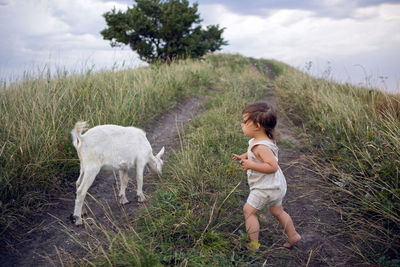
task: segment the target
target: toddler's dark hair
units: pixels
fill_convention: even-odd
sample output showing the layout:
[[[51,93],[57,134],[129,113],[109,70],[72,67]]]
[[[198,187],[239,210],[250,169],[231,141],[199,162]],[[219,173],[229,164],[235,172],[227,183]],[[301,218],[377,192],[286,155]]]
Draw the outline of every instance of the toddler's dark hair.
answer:
[[[268,137],[275,141],[275,133],[274,129],[277,123],[277,115],[275,110],[269,103],[265,102],[256,102],[249,105],[244,108],[242,114],[248,114],[247,120],[250,120],[256,124],[259,123],[264,129]]]

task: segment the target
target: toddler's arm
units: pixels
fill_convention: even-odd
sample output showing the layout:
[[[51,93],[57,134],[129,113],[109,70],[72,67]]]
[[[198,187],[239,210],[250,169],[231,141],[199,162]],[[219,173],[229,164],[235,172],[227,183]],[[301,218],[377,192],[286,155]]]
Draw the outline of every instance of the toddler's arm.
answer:
[[[254,147],[253,148],[253,152],[256,157],[261,161],[260,163],[256,163],[253,159],[241,159],[240,161],[244,170],[250,169],[263,173],[273,173],[277,171],[278,169],[278,163],[271,149],[263,145],[258,145]]]

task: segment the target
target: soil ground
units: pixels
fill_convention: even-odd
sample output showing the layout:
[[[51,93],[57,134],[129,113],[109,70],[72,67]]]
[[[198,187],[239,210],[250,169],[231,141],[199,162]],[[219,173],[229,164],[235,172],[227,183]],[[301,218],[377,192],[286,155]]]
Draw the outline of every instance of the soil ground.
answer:
[[[304,138],[283,114],[279,114],[279,120],[278,129],[281,135],[279,158],[279,163],[286,177],[288,185],[288,192],[283,204],[285,209],[292,217],[298,232],[302,235],[302,240],[290,252],[292,260],[291,266],[356,266],[352,262],[351,246],[341,230],[343,223],[339,214],[333,207],[329,192],[318,174],[313,170],[312,157],[305,155],[302,151]],[[0,266],[59,266],[63,265],[59,260],[59,255],[70,255],[77,258],[84,255],[84,251],[74,239],[84,243],[89,233],[85,227],[74,227],[68,218],[73,211],[75,192],[71,193],[55,200],[46,210],[32,220],[36,223],[30,232],[25,235],[24,239],[0,252]],[[87,214],[86,221],[90,224],[101,224],[107,227],[114,227],[108,217],[122,219],[129,215],[138,213],[143,204],[139,204],[136,200],[136,183],[134,177],[134,172],[129,174],[131,179],[127,191],[127,197],[131,202],[123,206],[119,205],[117,194],[117,179],[113,172],[101,172],[90,189],[86,198]],[[147,131],[148,138],[153,147],[154,154],[158,152],[162,146],[166,147],[166,157],[177,147],[178,129],[189,120],[192,114],[196,113],[203,98],[195,97],[181,104],[177,108],[160,119],[155,126]],[[153,190],[151,174],[146,174],[144,180],[144,192],[148,198]],[[270,219],[267,212],[260,216],[261,227]],[[266,244],[269,237],[266,233],[261,233],[259,242]],[[274,94],[272,93],[264,98],[276,106]],[[284,243],[284,234],[279,242]],[[113,211],[108,213],[103,210]]]

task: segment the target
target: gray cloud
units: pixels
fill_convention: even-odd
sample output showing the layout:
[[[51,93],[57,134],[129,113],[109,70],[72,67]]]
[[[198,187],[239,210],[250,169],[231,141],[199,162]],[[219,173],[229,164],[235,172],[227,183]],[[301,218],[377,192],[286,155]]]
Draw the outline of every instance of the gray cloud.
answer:
[[[9,4],[9,1],[7,0],[0,0],[0,6],[5,6]]]
[[[307,0],[302,1],[290,0],[251,0],[247,1],[235,0],[221,0],[217,1],[213,0],[191,0],[191,3],[197,2],[200,5],[220,4],[234,13],[250,15],[265,16],[271,11],[281,9],[290,9],[310,11],[314,12],[316,16],[335,18],[339,19],[347,17],[354,17],[354,12],[355,8],[374,6],[384,3],[400,3],[400,0],[385,1],[379,0],[354,0],[350,1],[346,0],[342,1]]]

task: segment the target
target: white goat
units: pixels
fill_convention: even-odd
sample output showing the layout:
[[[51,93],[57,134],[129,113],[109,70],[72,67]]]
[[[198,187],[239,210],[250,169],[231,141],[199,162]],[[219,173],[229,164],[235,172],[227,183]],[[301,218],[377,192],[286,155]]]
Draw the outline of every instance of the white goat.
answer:
[[[114,125],[102,125],[91,128],[86,133],[82,135],[82,131],[86,129],[87,122],[77,122],[74,128],[71,132],[74,147],[76,148],[80,161],[80,174],[76,184],[77,188],[74,212],[72,218],[77,226],[82,224],[81,212],[85,197],[96,176],[101,169],[119,170],[120,184],[120,191],[119,195],[121,204],[128,203],[125,192],[128,182],[128,170],[136,166],[137,194],[139,203],[146,200],[142,190],[143,182],[143,172],[146,165],[148,165],[152,171],[161,174],[163,162],[160,157],[164,154],[164,146],[155,157],[152,153],[152,148],[146,137],[146,133],[142,130],[134,127],[125,127]]]

